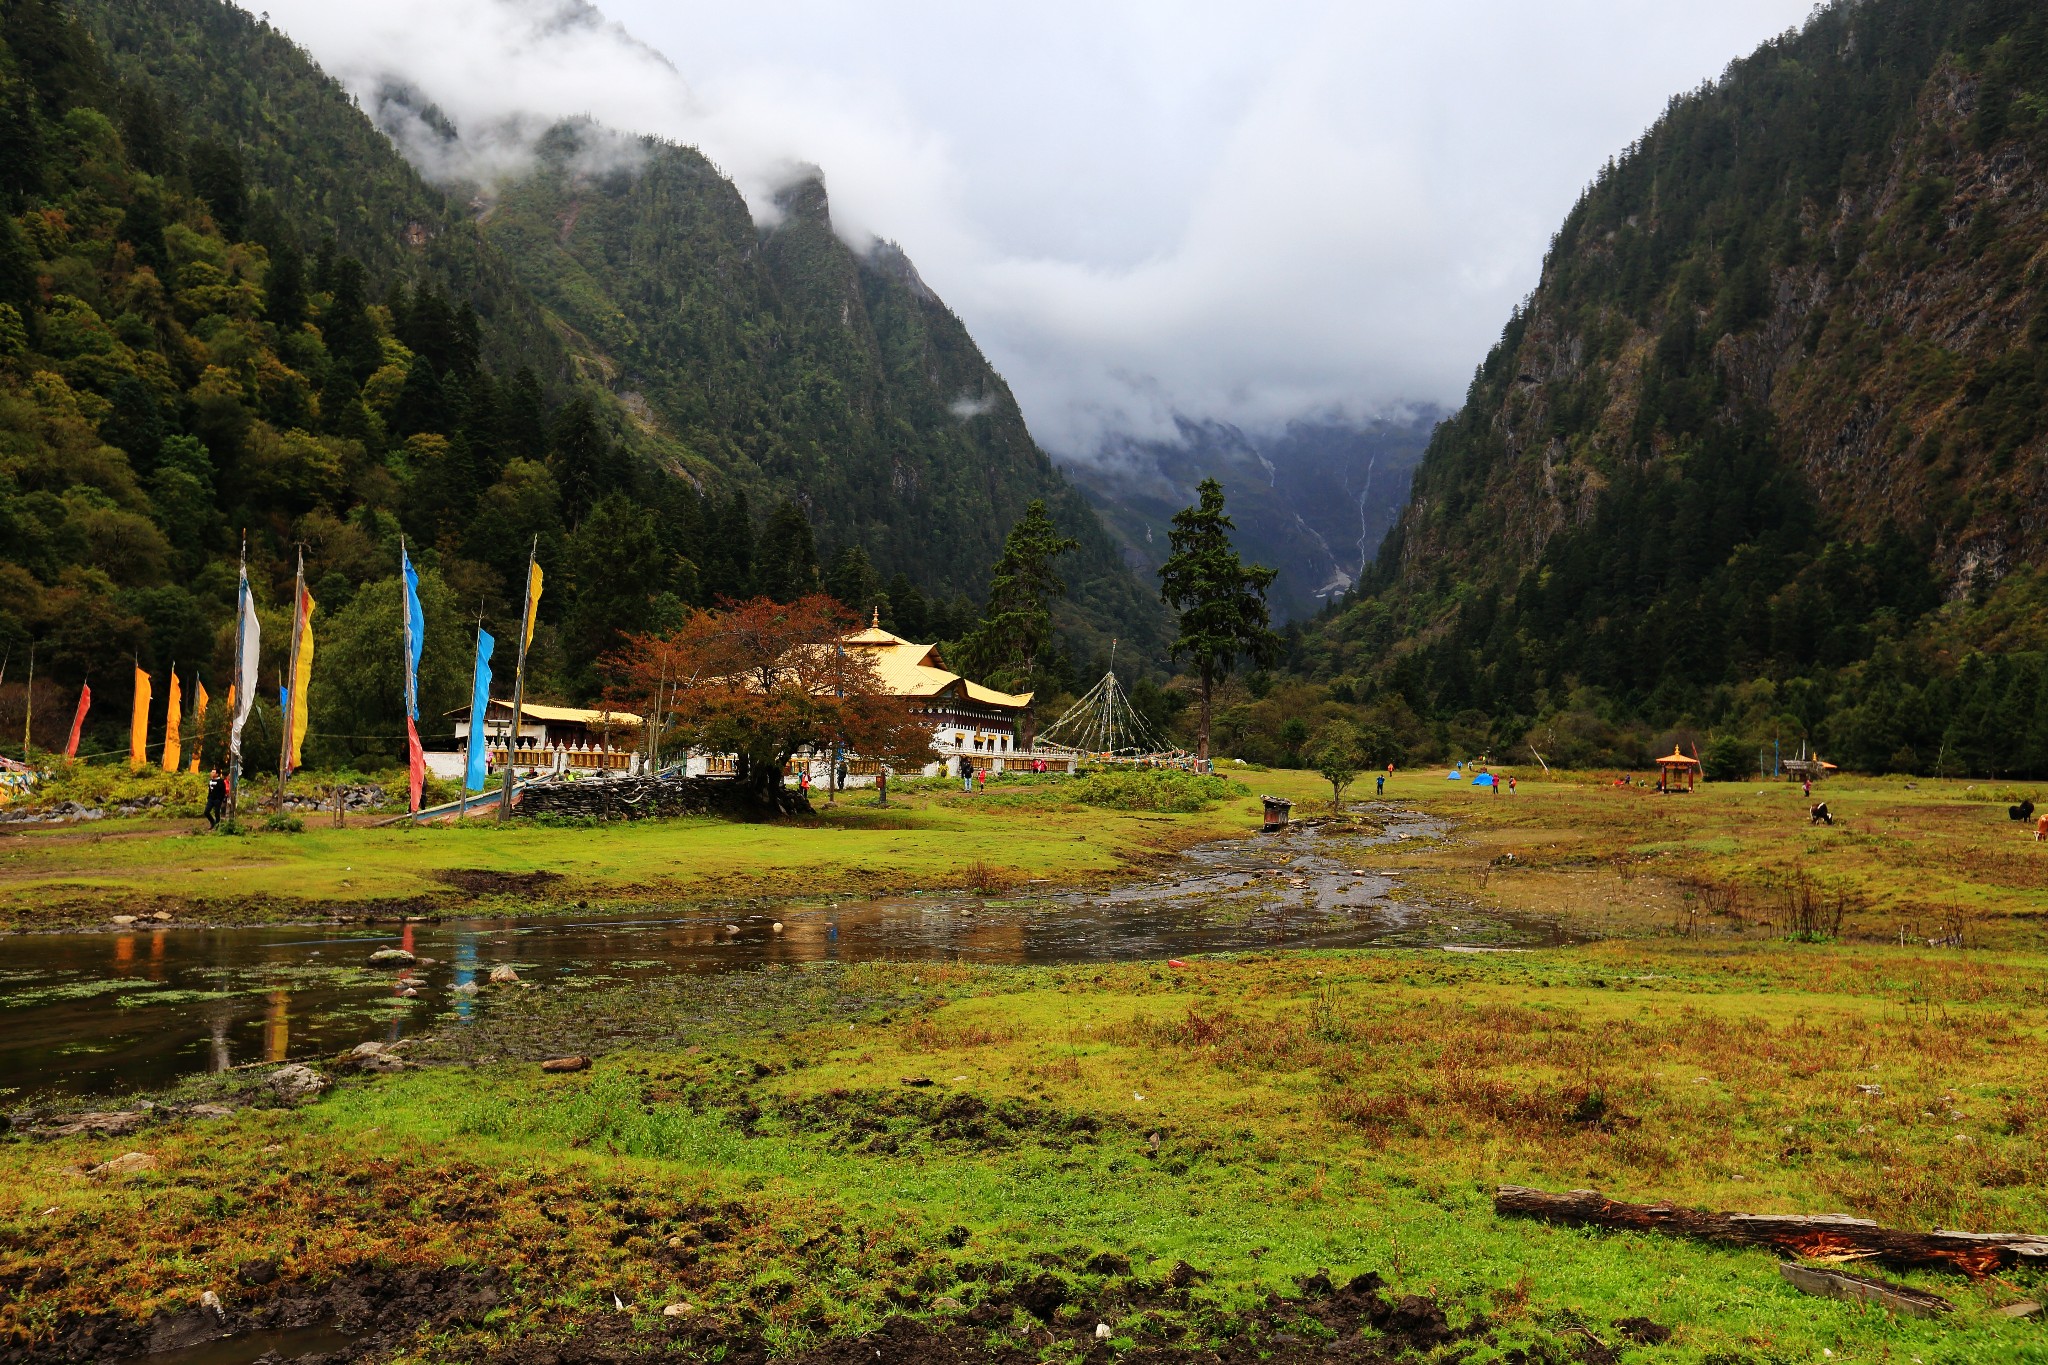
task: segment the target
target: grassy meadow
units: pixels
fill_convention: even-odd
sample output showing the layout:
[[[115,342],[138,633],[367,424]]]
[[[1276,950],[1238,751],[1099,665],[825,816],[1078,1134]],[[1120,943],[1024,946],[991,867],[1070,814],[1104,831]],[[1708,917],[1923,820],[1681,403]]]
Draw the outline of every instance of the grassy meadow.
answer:
[[[1436,898],[1544,914],[1603,935],[1693,935],[1771,938],[1794,932],[1849,941],[1938,942],[1970,947],[2048,948],[2048,844],[2036,843],[2034,822],[2009,819],[2009,807],[2028,799],[2048,804],[2048,786],[1956,780],[1840,777],[1816,786],[1811,800],[1828,803],[1834,825],[1812,825],[1799,784],[1767,781],[1702,784],[1694,793],[1660,796],[1651,788],[1612,786],[1612,774],[1549,775],[1517,768],[1513,795],[1443,781],[1443,774],[1397,774],[1390,796],[1455,822],[1456,834],[1409,863],[1413,882]]]
[[[869,790],[816,801],[816,819],[754,823],[710,817],[589,825],[472,818],[459,823],[384,826],[356,815],[339,829],[325,813],[300,816],[300,831],[271,833],[251,819],[248,833],[223,836],[189,816],[112,818],[57,826],[0,825],[0,928],[29,929],[102,924],[113,914],[163,910],[208,922],[253,922],[357,913],[446,913],[477,908],[532,913],[604,903],[891,893],[916,889],[1002,890],[1039,880],[1073,884],[1141,872],[1194,842],[1244,833],[1260,821],[1257,799],[1239,794],[1192,811],[1148,811],[1082,803],[1057,779],[1012,777],[972,796],[943,781],[902,783],[884,809]],[[1302,775],[1276,775],[1291,792],[1304,790]]]
[[[0,1278],[41,1288],[0,1305],[0,1336],[54,1335],[96,1305],[134,1319],[188,1308],[202,1286],[242,1309],[276,1291],[240,1284],[243,1267],[270,1262],[289,1284],[447,1266],[502,1276],[503,1305],[470,1321],[430,1324],[390,1344],[389,1360],[472,1359],[532,1339],[699,1353],[743,1339],[785,1355],[904,1314],[944,1326],[973,1349],[1075,1359],[1107,1322],[1112,1352],[1247,1339],[1282,1353],[1318,1338],[1287,1301],[1311,1275],[1371,1272],[1442,1305],[1462,1360],[1570,1359],[1586,1337],[1644,1359],[2004,1361],[2045,1357],[2041,1327],[1994,1311],[2045,1287],[2032,1278],[1901,1277],[1956,1301],[1954,1316],[1930,1322],[1798,1295],[1776,1276],[1773,1255],[1496,1218],[1489,1197],[1499,1181],[1770,1211],[1853,1210],[1905,1225],[2048,1226],[2048,1089],[2037,1064],[2048,1007],[2037,966],[2000,956],[1809,945],[1777,953],[1673,941],[1503,955],[1326,953],[1050,970],[871,964],[681,982],[635,1012],[638,1029],[582,1075],[541,1074],[528,1028],[423,1045],[418,1070],[350,1081],[308,1108],[167,1121],[140,1135],[0,1146]],[[155,1157],[155,1169],[93,1180],[76,1171],[133,1149]],[[1642,1318],[1672,1331],[1666,1345],[1633,1347],[1617,1325]],[[595,1003],[587,994],[534,1006],[568,1015]]]
[[[114,1327],[189,1317],[206,1289],[236,1314],[345,1287],[409,1305],[357,1345],[378,1360],[855,1359],[831,1344],[871,1332],[895,1349],[908,1322],[956,1359],[1157,1361],[1214,1349],[1230,1360],[1416,1356],[1445,1362],[2048,1362],[2048,1328],[2001,1311],[2048,1295],[2048,1274],[1878,1273],[1950,1298],[1954,1314],[1926,1320],[1797,1293],[1767,1253],[1498,1217],[1490,1199],[1501,1182],[1754,1212],[1848,1212],[1905,1227],[2048,1231],[2048,979],[2039,943],[2047,849],[2005,815],[2022,790],[1958,782],[1834,781],[1824,791],[1838,823],[1811,828],[1796,786],[1721,783],[1681,797],[1519,772],[1513,795],[1397,772],[1388,799],[1442,818],[1443,837],[1371,846],[1358,861],[1396,875],[1411,903],[1549,916],[1590,941],[1522,952],[1310,951],[1052,968],[873,962],[514,990],[514,1003],[407,1045],[407,1070],[362,1076],[328,1063],[336,1088],[299,1109],[262,1102],[216,1117],[188,1106],[248,1098],[260,1071],[188,1081],[138,1133],[0,1143],[0,1359],[141,1340]],[[766,826],[691,820],[598,828],[356,829],[222,840],[143,820],[0,840],[0,886],[17,924],[33,923],[31,886],[78,885],[95,858],[110,894],[206,899],[210,883],[277,904],[456,895],[444,871],[558,872],[544,898],[808,894],[818,887],[1084,881],[1152,870],[1185,844],[1245,830],[1257,817],[1252,795],[1176,815],[1079,805],[1053,784],[1021,783],[976,797],[928,786],[880,813],[861,794],[808,822]],[[1441,1331],[1349,1337],[1321,1304],[1362,1273],[1444,1315]],[[1313,815],[1329,789],[1309,773],[1243,776]],[[536,1063],[572,1050],[596,1057],[589,1071],[547,1075]],[[155,1163],[129,1173],[81,1173],[132,1150]],[[403,1297],[433,1275],[433,1304]]]

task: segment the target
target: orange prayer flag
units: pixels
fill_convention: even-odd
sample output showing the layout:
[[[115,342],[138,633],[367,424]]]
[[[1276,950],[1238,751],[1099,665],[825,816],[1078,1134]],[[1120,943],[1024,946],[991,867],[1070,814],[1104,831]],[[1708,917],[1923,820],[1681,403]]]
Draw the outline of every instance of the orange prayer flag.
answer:
[[[204,730],[209,698],[203,683],[195,677],[195,691],[196,697],[194,714],[195,740],[189,771],[195,773],[199,771],[204,742]]]
[[[181,685],[174,666],[170,675],[164,733],[162,760],[162,771],[169,773],[177,773],[182,747],[182,708]]]
[[[134,670],[134,697],[131,726],[131,769],[140,770],[147,766],[147,746],[146,731],[152,691],[149,675],[137,665]]]

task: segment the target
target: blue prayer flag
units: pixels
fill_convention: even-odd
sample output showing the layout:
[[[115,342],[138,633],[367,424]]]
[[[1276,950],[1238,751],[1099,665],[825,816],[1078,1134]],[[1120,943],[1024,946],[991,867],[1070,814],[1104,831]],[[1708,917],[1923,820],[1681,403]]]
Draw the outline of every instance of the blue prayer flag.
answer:
[[[405,599],[405,619],[407,662],[405,693],[409,719],[418,720],[417,681],[424,640],[424,618],[418,594],[419,575],[402,547],[401,552]]]
[[[489,633],[479,628],[467,753],[467,769],[465,777],[465,791],[480,791],[484,789],[487,775],[487,753],[485,732],[492,678],[491,663],[495,642]]]

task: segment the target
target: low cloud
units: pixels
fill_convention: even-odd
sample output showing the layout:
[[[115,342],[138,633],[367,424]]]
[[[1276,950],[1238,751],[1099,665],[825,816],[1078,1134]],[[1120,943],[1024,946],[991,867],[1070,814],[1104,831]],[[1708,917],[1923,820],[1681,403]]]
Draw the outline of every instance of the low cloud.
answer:
[[[1733,0],[1697,7],[1652,0],[1471,0],[1427,7],[1389,0],[1280,0],[1254,7],[1214,0],[1046,0],[1027,9],[900,0],[784,0],[769,9],[669,0],[615,0],[608,17],[578,0],[267,0],[274,20],[350,87],[430,176],[481,180],[520,173],[539,130],[567,117],[698,146],[736,183],[762,220],[801,162],[823,167],[839,232],[861,249],[898,241],[924,280],[955,309],[1008,381],[1040,441],[1068,459],[1088,459],[1124,437],[1173,440],[1184,418],[1268,431],[1309,415],[1363,420],[1416,403],[1454,404],[1516,303],[1533,287],[1546,242],[1586,181],[1684,91],[1804,16],[1810,0]]]
[[[637,169],[647,158],[647,140],[580,117],[567,119],[521,111],[484,118],[466,127],[458,126],[432,98],[408,81],[386,78],[360,104],[421,174],[437,184],[473,186],[485,192],[533,172],[544,139],[555,133],[558,144],[567,134],[566,164],[574,174],[597,175]]]

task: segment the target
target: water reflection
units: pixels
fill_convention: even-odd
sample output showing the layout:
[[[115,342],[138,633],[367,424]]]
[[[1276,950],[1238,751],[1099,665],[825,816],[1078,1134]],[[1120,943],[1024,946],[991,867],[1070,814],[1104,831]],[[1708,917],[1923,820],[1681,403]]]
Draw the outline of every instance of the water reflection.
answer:
[[[289,1054],[289,1004],[291,992],[284,989],[274,989],[268,993],[263,1036],[263,1061],[275,1063],[286,1060]]]
[[[459,1020],[466,1022],[474,1016],[475,1004],[473,997],[477,982],[477,947],[475,929],[464,926],[457,929],[451,988],[455,1014]]]
[[[514,995],[487,983],[492,968],[507,965],[538,986],[571,976],[628,979],[678,972],[720,972],[774,963],[933,959],[1012,964],[1137,960],[1271,946],[1503,944],[1556,941],[1551,926],[1457,915],[1455,925],[1401,900],[1392,880],[1357,866],[1383,838],[1336,838],[1306,832],[1195,849],[1172,875],[1105,894],[1057,894],[1010,902],[942,895],[785,905],[773,911],[707,910],[578,921],[475,920],[323,935],[305,928],[151,931],[146,970],[138,970],[136,934],[103,935],[31,935],[12,938],[0,977],[0,1098],[10,1106],[38,1094],[115,1092],[164,1084],[184,1073],[229,1068],[235,1056],[271,1061],[332,1055],[367,1039],[389,1040],[475,1018]],[[368,965],[370,953],[388,945],[414,952],[421,962],[398,972]]]

